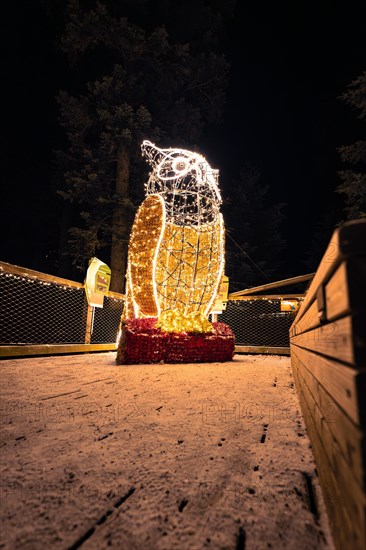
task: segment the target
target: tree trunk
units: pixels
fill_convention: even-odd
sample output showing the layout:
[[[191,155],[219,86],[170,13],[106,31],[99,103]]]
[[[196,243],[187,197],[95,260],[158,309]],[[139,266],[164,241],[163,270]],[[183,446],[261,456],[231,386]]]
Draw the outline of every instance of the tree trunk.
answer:
[[[129,184],[130,162],[129,154],[125,146],[121,146],[118,155],[116,175],[116,183],[115,192],[117,205],[115,206],[112,218],[112,229],[111,260],[110,264],[112,275],[110,289],[113,291],[123,293],[125,288],[125,276],[127,264],[127,256],[130,225],[130,209],[122,202],[129,197]]]

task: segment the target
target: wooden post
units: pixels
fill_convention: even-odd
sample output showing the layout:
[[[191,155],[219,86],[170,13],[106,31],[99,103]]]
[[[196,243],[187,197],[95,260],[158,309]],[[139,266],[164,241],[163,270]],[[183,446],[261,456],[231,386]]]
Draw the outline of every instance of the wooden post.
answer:
[[[93,315],[93,310],[94,308],[88,304],[87,307],[86,329],[85,332],[85,344],[90,344],[91,340],[92,325]]]

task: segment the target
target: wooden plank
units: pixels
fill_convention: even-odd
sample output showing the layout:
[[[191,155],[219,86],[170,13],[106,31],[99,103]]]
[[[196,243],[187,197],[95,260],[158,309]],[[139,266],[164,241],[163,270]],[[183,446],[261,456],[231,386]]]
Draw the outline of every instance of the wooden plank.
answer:
[[[361,257],[351,258],[340,265],[329,281],[325,286],[325,317],[328,322],[351,313],[358,313],[366,310],[366,294],[363,290],[365,285],[366,277],[366,257]],[[304,332],[321,324],[321,313],[317,299],[315,299],[300,319],[298,315],[290,329],[290,336]]]
[[[73,281],[55,276],[47,274],[26,268],[14,265],[4,262],[0,262],[0,269],[7,273],[8,273],[42,281],[54,283],[79,289],[84,289],[83,284]]]
[[[359,370],[343,365],[332,359],[326,358],[311,351],[303,349],[293,344],[291,346],[291,353],[295,353],[297,357],[307,369],[318,381],[348,415],[353,422],[358,425],[366,425],[366,404],[365,400],[366,390],[366,369]]]
[[[300,308],[298,314],[294,320],[294,324],[298,323],[315,298],[319,287],[328,281],[330,277],[336,270],[343,260],[355,256],[366,256],[366,220],[356,220],[349,222],[339,229],[335,231],[308,290],[306,299]]]
[[[292,337],[290,342],[302,347],[332,357],[350,364],[355,367],[362,367],[366,366],[366,333],[365,329],[366,323],[366,318],[362,316],[353,317],[347,316],[304,333]]]
[[[10,274],[17,275],[23,277],[51,283],[57,284],[61,286],[66,286],[82,290],[84,289],[84,284],[56,276],[47,274],[41,272],[18,266],[4,262],[0,262],[0,270]],[[109,297],[122,300],[124,299],[125,295],[113,291],[109,291],[107,295]]]
[[[345,504],[343,493],[339,486],[337,475],[333,472],[324,443],[317,430],[311,412],[307,403],[295,363],[293,363],[295,384],[298,391],[299,398],[308,434],[312,443],[312,447],[317,466],[321,487],[324,495],[324,499],[337,550],[353,549],[352,550],[365,550],[365,521],[356,524],[354,517],[350,517],[350,512],[348,508]]]
[[[326,314],[328,321],[350,313],[349,293],[348,289],[347,266],[346,262],[342,262],[342,263],[325,287],[326,307]]]
[[[339,229],[338,242],[340,255],[344,258],[350,258],[350,257],[366,255],[366,219],[358,219],[346,223]]]
[[[47,355],[77,353],[85,353],[103,351],[116,351],[117,347],[116,343],[110,343],[106,344],[68,344],[32,345],[22,345],[0,346],[0,357],[4,358],[9,357]]]
[[[331,357],[336,357],[343,361],[353,364],[355,359],[353,351],[352,328],[352,318],[349,316],[342,319],[300,334],[291,338],[291,342],[301,347],[315,351]]]
[[[295,319],[293,324],[298,323],[314,300],[318,289],[324,280],[327,280],[336,269],[341,261],[339,249],[339,231],[337,230],[333,235],[332,239],[328,246],[307,292],[305,300],[301,306]]]
[[[305,393],[298,372],[295,366],[294,373],[295,385],[297,390],[307,430],[312,443],[312,447],[316,463],[322,490],[325,495],[325,501],[331,526],[335,540],[336,546],[342,550],[346,548],[364,548],[359,544],[363,541],[362,524],[360,528],[349,515],[349,511],[345,504],[342,492],[339,486],[338,479],[332,468],[325,444],[318,432],[314,420],[313,412],[309,406],[305,398]],[[341,544],[347,541],[347,545]]]
[[[67,353],[78,353],[98,351],[116,351],[116,343],[111,343],[109,344],[74,344],[52,345],[24,345],[0,346],[0,357],[9,357],[31,355],[58,354]],[[235,353],[256,353],[265,354],[290,355],[290,347],[274,347],[240,346],[235,346]]]
[[[297,380],[305,401],[315,429],[323,444],[325,455],[336,478],[338,487],[341,494],[344,505],[353,521],[361,533],[365,533],[366,513],[366,495],[357,482],[353,475],[353,471],[345,461],[337,441],[329,429],[329,424],[323,416],[306,384],[303,379],[300,371],[295,365],[295,371],[297,368]]]
[[[297,276],[282,280],[270,283],[268,283],[258,286],[246,289],[229,294],[228,299],[231,299],[232,297],[239,296],[254,294],[267,290],[275,288],[278,288],[286,286],[303,282],[312,279],[315,273],[311,273],[305,275]]]
[[[286,355],[290,355],[290,347],[279,347],[257,346],[249,346],[235,345],[235,353],[252,353],[265,354]]]
[[[305,383],[322,417],[315,417],[318,430],[323,440],[327,440],[331,445],[331,439],[327,432],[330,431],[344,457],[344,459],[347,463],[347,467],[353,474],[359,485],[365,489],[365,451],[366,447],[365,440],[365,433],[356,425],[348,417],[333,398],[323,387],[306,367],[297,354],[298,350],[292,349],[292,361],[300,371],[301,376]]]
[[[343,315],[351,313],[357,313],[366,310],[366,292],[364,292],[366,280],[366,256],[359,256],[350,259],[342,263],[325,287],[326,307],[326,314],[327,320],[332,320]]]
[[[293,323],[290,328],[290,338],[296,335],[316,327],[320,325],[320,313],[318,307],[316,299],[306,312],[304,316],[295,324]]]

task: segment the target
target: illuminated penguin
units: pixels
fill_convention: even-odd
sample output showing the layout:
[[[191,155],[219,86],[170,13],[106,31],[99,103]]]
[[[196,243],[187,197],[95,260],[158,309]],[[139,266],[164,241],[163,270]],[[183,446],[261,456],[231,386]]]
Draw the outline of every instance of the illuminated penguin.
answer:
[[[218,170],[213,170],[203,156],[184,149],[160,149],[147,140],[142,143],[142,152],[153,170],[145,187],[146,197],[136,214],[129,243],[125,308],[124,318],[158,317],[160,328],[173,332],[188,330],[208,332],[212,329],[207,319],[218,290],[224,267],[224,223],[220,212],[221,198],[218,186]]]

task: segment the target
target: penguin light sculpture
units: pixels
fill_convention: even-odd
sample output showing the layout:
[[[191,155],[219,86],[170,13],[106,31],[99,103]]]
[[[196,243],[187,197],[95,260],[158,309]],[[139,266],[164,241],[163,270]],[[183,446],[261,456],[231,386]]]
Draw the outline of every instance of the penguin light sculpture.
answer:
[[[218,185],[218,170],[213,170],[204,157],[188,150],[172,148],[162,150],[149,141],[143,141],[142,151],[151,167],[150,177],[145,187],[146,197],[136,213],[129,244],[124,319],[158,317],[157,327],[166,332],[212,332],[212,326],[207,319],[217,293],[224,269],[224,225],[220,207],[222,201]]]

